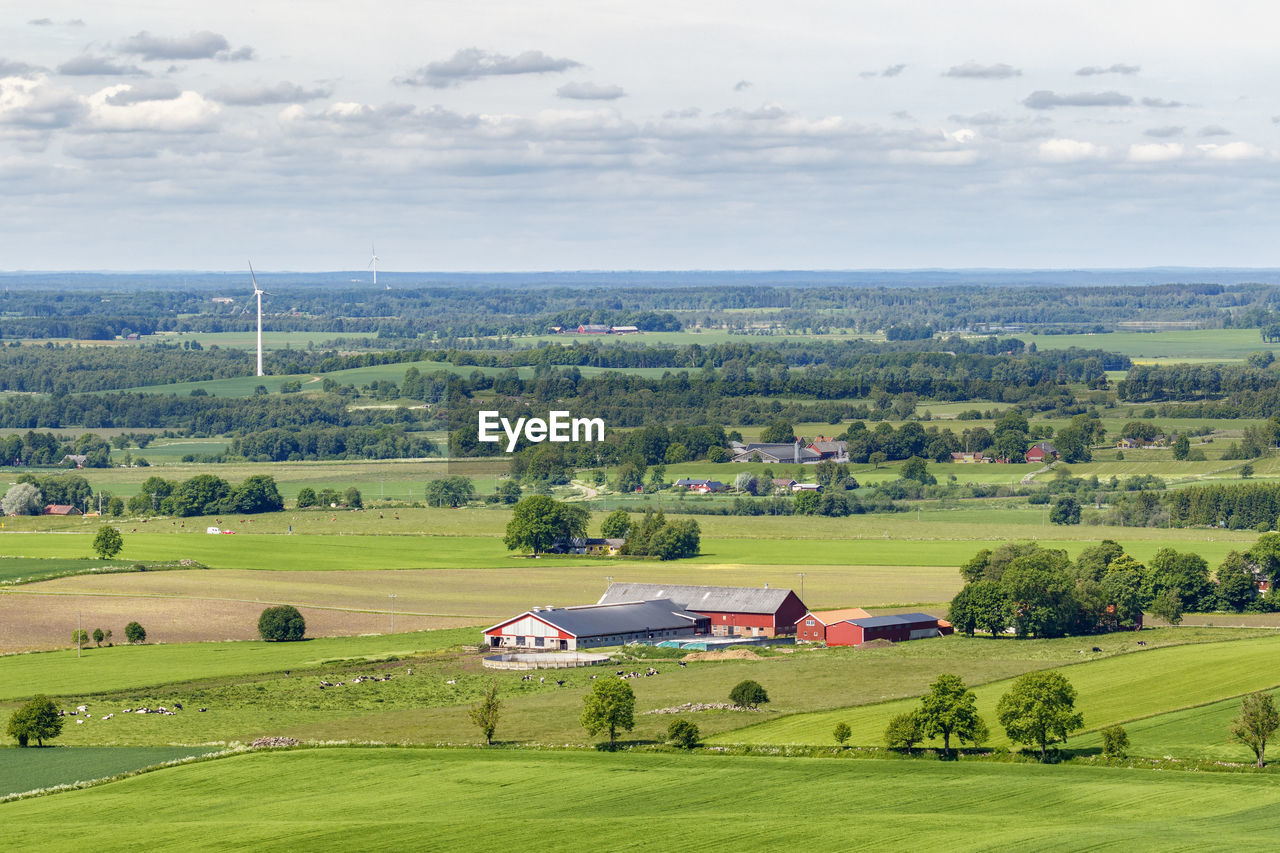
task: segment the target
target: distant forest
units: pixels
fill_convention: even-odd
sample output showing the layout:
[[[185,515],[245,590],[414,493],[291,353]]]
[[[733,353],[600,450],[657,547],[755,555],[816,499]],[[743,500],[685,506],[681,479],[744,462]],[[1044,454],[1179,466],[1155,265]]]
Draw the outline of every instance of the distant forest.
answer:
[[[1269,284],[1171,284],[1144,286],[947,285],[919,287],[769,284],[661,287],[642,285],[618,287],[404,284],[383,291],[351,282],[323,287],[282,284],[264,300],[264,328],[276,331],[323,332],[399,341],[425,339],[452,344],[466,338],[492,339],[467,345],[509,346],[500,338],[544,333],[553,327],[595,323],[636,326],[649,332],[695,328],[726,328],[747,333],[833,331],[883,332],[905,341],[947,331],[1007,331],[1010,326],[1045,333],[1113,330],[1120,321],[1187,324],[1207,328],[1280,326],[1276,288]],[[41,289],[41,279],[23,279],[24,286],[0,290],[0,340],[45,339],[104,340],[136,333],[249,331],[255,323],[249,288],[234,276],[205,276],[194,284],[164,288],[120,288],[113,278],[73,277],[62,287]]]

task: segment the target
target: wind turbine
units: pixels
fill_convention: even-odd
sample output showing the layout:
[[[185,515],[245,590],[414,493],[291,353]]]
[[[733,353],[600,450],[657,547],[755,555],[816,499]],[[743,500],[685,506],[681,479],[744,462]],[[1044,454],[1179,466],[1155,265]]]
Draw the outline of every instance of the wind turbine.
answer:
[[[373,284],[376,288],[377,280],[377,264],[379,259],[376,254],[376,250],[371,243],[371,260],[368,266],[373,272]],[[391,290],[389,284],[384,286],[386,290]]]
[[[251,261],[250,259],[249,264],[257,305],[257,361],[256,365],[257,371],[256,375],[260,377],[264,376],[263,361],[262,326],[262,302],[261,298],[264,293],[257,284]]]

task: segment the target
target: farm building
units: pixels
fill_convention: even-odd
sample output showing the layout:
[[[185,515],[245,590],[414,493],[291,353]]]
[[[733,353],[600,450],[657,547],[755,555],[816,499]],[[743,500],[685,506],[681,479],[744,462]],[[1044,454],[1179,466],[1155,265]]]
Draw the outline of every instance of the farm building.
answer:
[[[788,463],[813,464],[823,460],[822,454],[797,441],[793,443],[750,443],[733,445],[731,450],[734,454],[730,461],[738,463],[760,462],[767,463]]]
[[[861,608],[847,608],[838,610],[820,611],[809,611],[798,622],[796,628],[796,638],[798,642],[826,642],[826,631],[828,626],[852,619],[869,618],[872,614]]]
[[[607,325],[601,324],[581,324],[576,331],[580,334],[609,334],[611,328]]]
[[[617,645],[633,642],[656,641],[693,637],[710,631],[710,618],[687,611],[670,599],[637,600],[562,608],[535,608],[484,630],[485,644],[491,648],[529,649],[551,651],[570,651],[584,648]]]
[[[981,464],[995,461],[989,457],[985,457],[981,451],[973,452],[954,452],[950,454],[951,462],[961,464]]]
[[[1040,441],[1031,447],[1025,454],[1025,460],[1030,463],[1039,463],[1050,462],[1058,458],[1058,452],[1052,443],[1048,441]]]
[[[797,595],[790,589],[721,587],[617,582],[610,585],[598,603],[605,604],[627,601],[668,599],[687,610],[710,618],[710,633],[714,636],[746,636],[761,637],[794,636],[797,621],[808,611]]]
[[[82,515],[81,511],[72,505],[51,504],[44,507],[43,514],[48,515],[66,516],[77,515]]]
[[[693,479],[682,478],[675,482],[675,486],[679,487],[683,487],[693,492],[701,494],[719,493],[727,490],[727,485],[717,480]]]
[[[842,621],[826,627],[826,643],[831,646],[858,645],[875,640],[888,640],[894,642],[936,637],[954,632],[949,622],[921,613],[911,613],[896,615],[867,617]]]
[[[840,463],[848,463],[847,441],[830,439],[820,436],[806,445],[808,449],[818,454],[821,460],[830,460]]]

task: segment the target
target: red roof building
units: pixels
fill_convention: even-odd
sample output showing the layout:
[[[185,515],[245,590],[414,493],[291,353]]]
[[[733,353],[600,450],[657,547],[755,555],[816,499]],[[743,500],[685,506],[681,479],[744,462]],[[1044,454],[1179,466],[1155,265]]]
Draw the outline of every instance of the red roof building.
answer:
[[[83,514],[75,506],[71,505],[50,504],[45,507],[43,514],[47,515],[70,516]]]
[[[798,622],[796,628],[796,636],[797,642],[811,642],[822,643],[826,642],[826,633],[827,627],[846,620],[871,617],[871,613],[861,608],[847,608],[838,610],[820,611],[809,611]]]
[[[796,624],[808,610],[793,590],[782,588],[750,588],[631,583],[618,582],[610,585],[598,603],[605,604],[630,601],[668,599],[686,610],[710,617],[710,633],[714,636],[739,636],[762,637],[793,636],[796,630]]]
[[[1025,454],[1026,461],[1030,463],[1042,463],[1052,461],[1058,459],[1058,452],[1052,443],[1048,441],[1041,441],[1032,446]]]
[[[953,633],[953,628],[949,622],[921,613],[911,613],[889,616],[880,616],[842,621],[827,627],[826,640],[828,646],[860,645],[875,640],[887,640],[894,642],[936,637]]]

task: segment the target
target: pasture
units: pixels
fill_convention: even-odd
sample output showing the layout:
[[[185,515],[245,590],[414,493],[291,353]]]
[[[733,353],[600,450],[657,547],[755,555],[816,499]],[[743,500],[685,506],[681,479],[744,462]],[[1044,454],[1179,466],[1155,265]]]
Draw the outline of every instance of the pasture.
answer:
[[[1280,794],[1272,779],[1254,774],[1196,774],[1137,773],[1110,768],[661,754],[343,748],[255,752],[156,771],[109,784],[5,805],[8,841],[17,848],[80,850],[87,836],[108,850],[134,846],[194,849],[296,850],[302,838],[308,849],[419,848],[459,851],[490,849],[496,837],[521,850],[649,850],[679,838],[682,844],[703,848],[778,847],[796,842],[796,815],[812,814],[820,790],[822,819],[805,822],[804,839],[819,849],[845,849],[855,837],[860,849],[899,850],[927,846],[958,850],[1062,850],[1101,847],[1184,849],[1259,849],[1268,843]],[[745,787],[753,779],[769,780],[767,795]],[[236,791],[235,798],[218,797],[210,809],[211,793]]]
[[[1077,689],[1076,709],[1082,712],[1088,730],[1225,699],[1253,691],[1280,687],[1280,677],[1271,665],[1280,649],[1280,635],[1219,643],[1140,649],[1134,645],[1140,635],[1115,635],[1074,639],[1088,658],[1093,642],[1104,648],[1124,644],[1129,653],[1065,667],[1061,671]],[[883,745],[883,732],[891,716],[917,707],[915,700],[899,700],[876,705],[789,716],[718,736],[717,742],[767,744],[830,744],[832,727],[843,720],[853,729],[851,744]],[[1009,689],[1009,682],[997,681],[974,687],[980,713],[991,729],[990,745],[1006,747],[1009,743],[996,719],[995,709],[999,697]],[[1142,744],[1131,737],[1134,755],[1148,755]],[[1019,642],[1012,640],[975,640],[979,642]]]
[[[1020,334],[1015,336],[1028,343],[1035,343],[1038,349],[1067,349],[1073,347],[1095,349],[1127,355],[1136,361],[1147,363],[1160,361],[1175,362],[1218,362],[1241,361],[1251,352],[1265,350],[1277,350],[1273,345],[1262,342],[1258,329],[1186,329],[1151,332],[1120,331],[1100,334],[1045,335]]]

